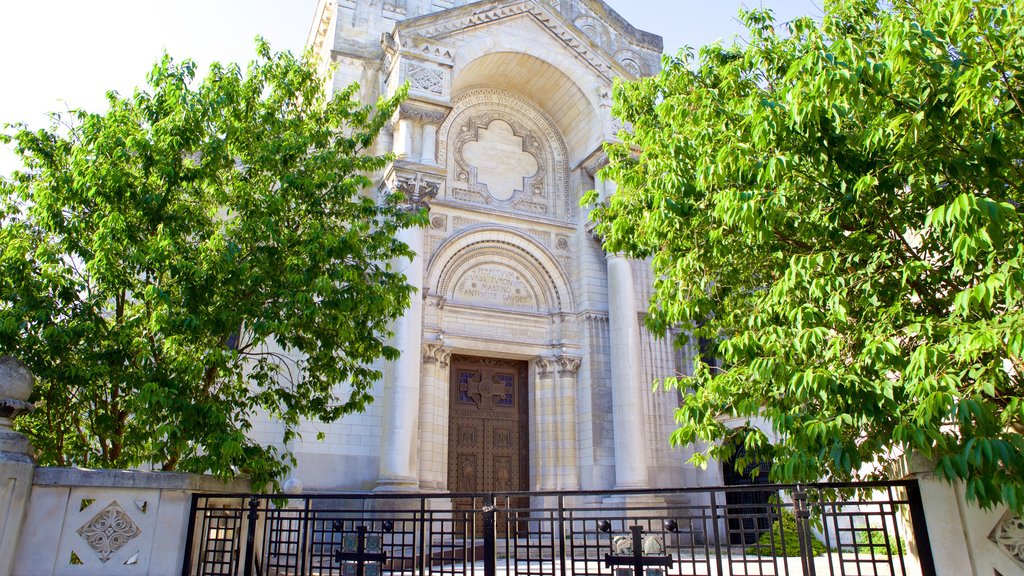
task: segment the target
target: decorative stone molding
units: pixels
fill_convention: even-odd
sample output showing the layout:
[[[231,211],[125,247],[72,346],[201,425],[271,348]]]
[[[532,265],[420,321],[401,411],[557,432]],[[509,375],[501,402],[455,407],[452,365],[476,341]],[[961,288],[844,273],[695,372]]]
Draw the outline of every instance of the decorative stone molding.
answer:
[[[440,124],[447,116],[447,110],[410,102],[405,102],[400,105],[399,114],[399,118],[418,120],[428,124]]]
[[[1009,510],[989,535],[989,539],[996,544],[999,549],[1006,554],[1024,570],[1024,517]]]
[[[76,531],[97,554],[102,562],[107,562],[112,554],[116,552],[141,534],[141,530],[115,500]]]
[[[564,25],[565,19],[549,1],[521,0],[495,5],[491,8],[459,11],[442,21],[432,20],[425,22],[412,21],[407,24],[402,23],[398,25],[401,34],[431,38],[444,38],[456,33],[462,33],[469,29],[490,24],[494,22],[515,17],[528,16],[544,28],[601,76],[610,82],[613,76],[613,61],[603,49],[594,49],[586,35],[576,27]]]

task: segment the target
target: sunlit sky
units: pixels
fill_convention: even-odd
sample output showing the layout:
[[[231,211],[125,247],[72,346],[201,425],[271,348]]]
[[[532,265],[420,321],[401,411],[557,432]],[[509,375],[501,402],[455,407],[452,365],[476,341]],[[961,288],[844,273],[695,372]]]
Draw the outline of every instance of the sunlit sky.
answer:
[[[213,61],[247,62],[253,53],[253,39],[261,34],[275,50],[302,50],[311,23],[317,0],[172,0],[3,0],[0,4],[0,123],[21,121],[38,128],[48,124],[47,113],[72,108],[103,110],[105,92],[112,89],[126,94],[145,81],[146,73],[165,50],[176,58],[193,57],[203,70]],[[684,45],[696,47],[721,39],[729,41],[743,29],[735,17],[741,6],[771,8],[782,21],[801,15],[821,15],[820,1],[806,0],[607,0],[608,4],[634,26],[664,36],[665,50],[672,53]],[[17,165],[11,151],[0,148],[0,174],[7,174]]]

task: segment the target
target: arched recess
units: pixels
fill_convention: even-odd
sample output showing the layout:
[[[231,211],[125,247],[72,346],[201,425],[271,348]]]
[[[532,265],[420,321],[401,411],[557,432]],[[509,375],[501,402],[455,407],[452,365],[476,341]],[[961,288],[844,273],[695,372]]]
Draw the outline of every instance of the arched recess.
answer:
[[[437,161],[447,172],[446,196],[461,201],[484,204],[513,211],[532,213],[565,220],[573,220],[577,203],[568,192],[568,175],[569,165],[567,149],[558,127],[539,105],[517,93],[495,88],[481,88],[462,93],[455,101],[451,112],[439,128],[437,136]],[[481,168],[497,161],[501,171],[514,172],[518,167],[506,161],[517,154],[530,159],[531,168],[522,172],[515,185],[506,190],[494,189],[495,182],[484,177]],[[473,147],[485,141],[488,132],[493,133],[506,126],[502,151],[496,151],[482,163],[470,155]]]
[[[506,311],[547,314],[567,313],[575,311],[575,304],[568,278],[557,261],[544,246],[527,236],[509,227],[490,225],[482,225],[467,229],[449,239],[439,247],[428,265],[427,285],[431,293],[445,298],[448,302]]]
[[[533,103],[547,116],[564,140],[571,164],[576,164],[590,154],[604,138],[599,110],[601,103],[599,85],[608,87],[606,81],[564,53],[564,47],[547,45],[542,35],[538,42],[512,50],[491,43],[469,44],[458,51],[458,63],[453,73],[452,89],[453,101],[474,90],[486,88],[517,93]],[[585,91],[581,86],[591,87]]]

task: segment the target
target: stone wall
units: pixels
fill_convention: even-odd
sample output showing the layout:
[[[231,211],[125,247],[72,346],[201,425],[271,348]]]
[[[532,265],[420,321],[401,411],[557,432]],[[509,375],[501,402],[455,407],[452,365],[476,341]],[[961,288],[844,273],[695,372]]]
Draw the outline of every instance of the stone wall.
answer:
[[[185,546],[192,493],[246,492],[249,485],[243,481],[224,483],[212,477],[174,473],[64,468],[39,468],[35,470],[30,497],[14,559],[13,574],[20,576],[129,575],[168,575],[180,573]]]

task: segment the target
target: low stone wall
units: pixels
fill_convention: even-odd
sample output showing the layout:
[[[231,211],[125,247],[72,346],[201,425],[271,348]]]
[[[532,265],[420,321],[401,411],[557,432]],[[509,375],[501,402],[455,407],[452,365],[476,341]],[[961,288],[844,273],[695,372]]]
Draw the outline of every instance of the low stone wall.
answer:
[[[37,468],[34,473],[33,483],[12,573],[18,576],[110,575],[170,575],[180,573],[192,493],[246,492],[249,486],[244,480],[225,483],[212,477],[175,473],[59,468]]]

